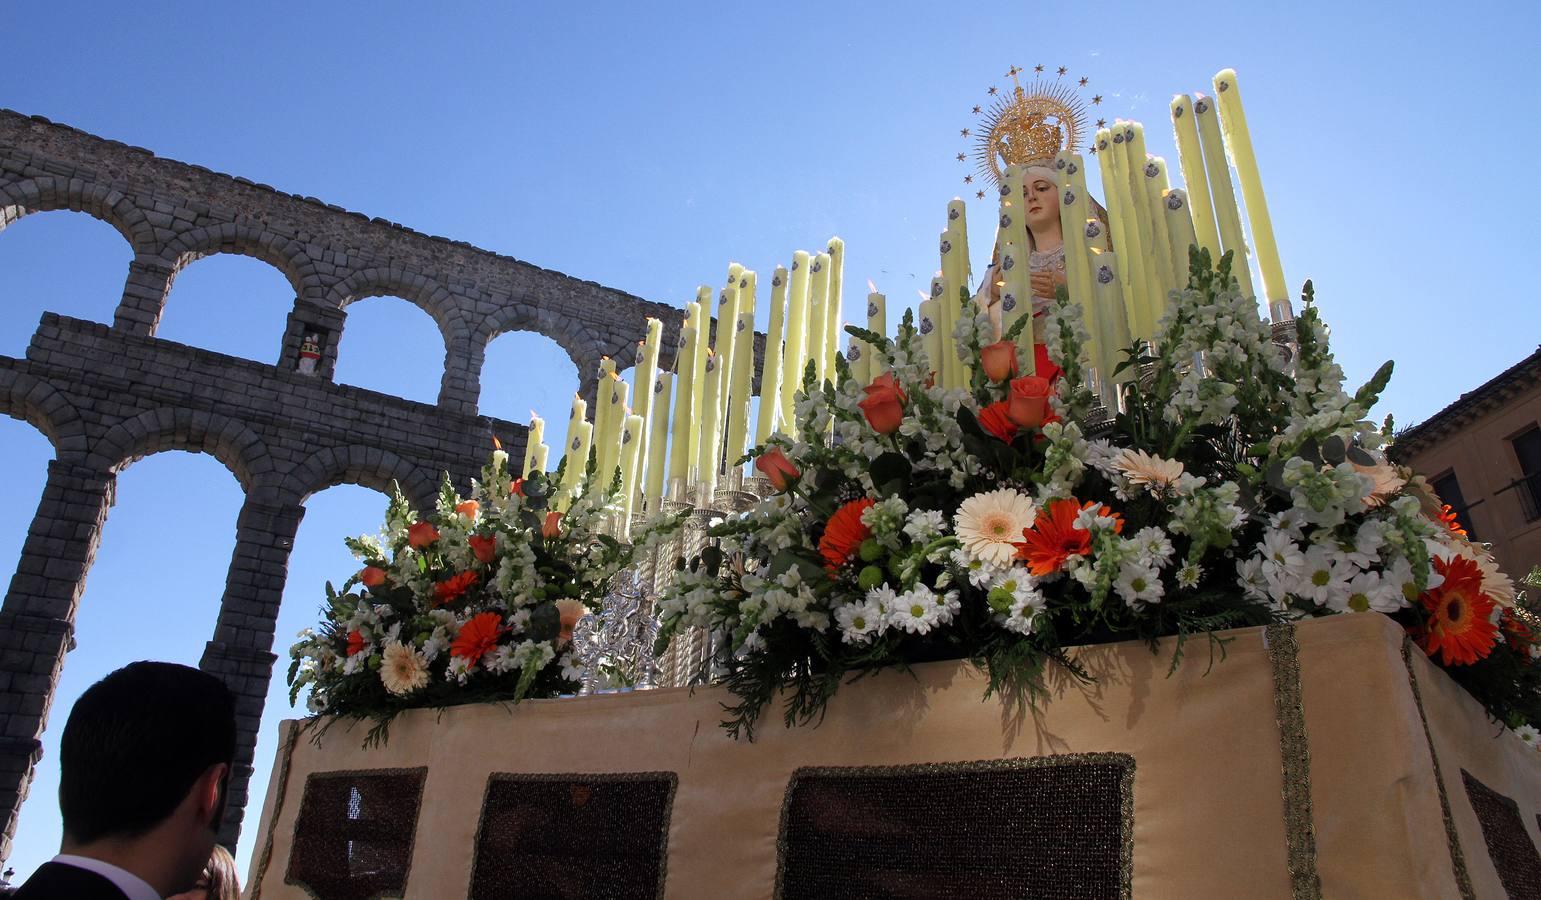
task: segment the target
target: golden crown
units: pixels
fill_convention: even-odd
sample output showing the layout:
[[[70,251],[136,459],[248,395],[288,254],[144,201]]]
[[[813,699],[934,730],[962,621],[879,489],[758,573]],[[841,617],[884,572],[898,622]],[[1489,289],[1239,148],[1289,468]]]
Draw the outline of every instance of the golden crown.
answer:
[[[1049,164],[1060,151],[1076,152],[1081,145],[1087,122],[1086,106],[1078,90],[1087,86],[1089,79],[1064,80],[1069,70],[1059,66],[1052,81],[1044,77],[1045,66],[1039,65],[1032,70],[1038,77],[1025,88],[1018,77],[1025,70],[1013,65],[1007,74],[1015,85],[1007,96],[1001,96],[997,86],[989,87],[988,94],[995,99],[989,107],[975,105],[972,112],[981,117],[978,128],[962,128],[962,136],[974,138],[974,156],[977,176],[999,186],[1006,165]],[[965,175],[965,184],[974,184],[975,175]],[[1102,96],[1094,96],[1091,103],[1100,104]],[[957,160],[966,161],[966,154],[958,153]],[[975,196],[982,199],[986,193],[981,189]]]

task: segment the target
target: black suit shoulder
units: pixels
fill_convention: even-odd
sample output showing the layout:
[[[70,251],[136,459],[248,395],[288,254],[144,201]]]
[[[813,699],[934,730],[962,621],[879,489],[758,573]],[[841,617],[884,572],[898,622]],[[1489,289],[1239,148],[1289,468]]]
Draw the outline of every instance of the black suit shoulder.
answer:
[[[87,870],[61,863],[49,862],[40,867],[12,896],[11,900],[127,900],[127,896],[107,878]]]

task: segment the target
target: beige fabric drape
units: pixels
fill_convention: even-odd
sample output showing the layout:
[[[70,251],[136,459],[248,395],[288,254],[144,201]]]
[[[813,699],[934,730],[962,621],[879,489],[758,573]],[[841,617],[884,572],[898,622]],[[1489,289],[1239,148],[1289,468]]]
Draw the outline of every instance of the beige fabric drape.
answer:
[[[305,895],[283,879],[305,778],[313,772],[429,766],[406,897],[447,897],[466,893],[482,797],[491,773],[676,772],[679,778],[669,831],[666,895],[681,898],[769,898],[776,878],[778,822],[789,777],[797,767],[890,765],[1111,752],[1134,756],[1132,893],[1136,898],[1308,897],[1317,875],[1323,897],[1459,897],[1427,739],[1408,672],[1416,674],[1464,858],[1478,897],[1503,897],[1460,781],[1461,767],[1516,801],[1532,830],[1541,807],[1541,757],[1487,721],[1478,705],[1416,651],[1404,663],[1402,630],[1378,613],[1309,621],[1296,626],[1304,745],[1281,733],[1277,679],[1298,677],[1260,628],[1230,632],[1226,658],[1211,662],[1205,638],[1191,640],[1176,674],[1166,677],[1171,640],[1158,657],[1138,642],[1082,648],[1076,657],[1098,680],[1087,686],[1058,675],[1036,710],[1011,710],[995,698],[982,702],[983,677],[959,662],[917,665],[914,677],[891,671],[842,688],[821,726],[785,729],[771,711],[753,743],[731,741],[718,727],[722,689],[674,689],[405,714],[393,722],[387,747],[363,750],[363,727],[333,729],[317,747],[305,733],[276,762],[254,856],[254,890],[266,899]],[[1310,759],[1296,758],[1309,783],[1286,804],[1283,748],[1303,747]]]

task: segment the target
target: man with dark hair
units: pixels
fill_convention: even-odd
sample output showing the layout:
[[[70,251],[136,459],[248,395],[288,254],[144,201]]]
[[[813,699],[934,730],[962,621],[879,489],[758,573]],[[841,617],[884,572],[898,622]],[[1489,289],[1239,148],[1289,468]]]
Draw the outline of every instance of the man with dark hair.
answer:
[[[199,670],[176,664],[140,661],[115,671],[89,688],[77,701],[65,725],[60,748],[61,775],[59,793],[63,833],[60,855],[39,868],[15,895],[15,900],[54,898],[154,900],[192,887],[208,862],[225,808],[225,793],[235,749],[236,733],[234,697],[220,680]]]

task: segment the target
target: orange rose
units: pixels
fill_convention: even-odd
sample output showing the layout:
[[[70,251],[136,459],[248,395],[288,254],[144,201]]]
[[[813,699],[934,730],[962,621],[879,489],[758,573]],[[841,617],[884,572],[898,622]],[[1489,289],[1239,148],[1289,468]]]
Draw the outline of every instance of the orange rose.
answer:
[[[1015,342],[1010,341],[1000,341],[981,348],[982,367],[989,381],[1000,382],[1016,376],[1018,372],[1017,353]]]
[[[360,581],[367,587],[372,588],[383,584],[386,579],[386,573],[384,569],[374,566],[366,566],[359,574]]]
[[[889,372],[880,376],[863,389],[867,396],[859,405],[868,423],[878,434],[892,434],[898,430],[903,418],[903,406],[907,399],[905,392],[899,387],[893,374]]]
[[[1049,412],[1050,380],[1035,376],[1025,376],[1011,380],[1010,386],[1008,414],[1015,424],[1023,428],[1039,428],[1044,424]]]
[[[776,492],[784,492],[801,475],[800,471],[779,448],[773,448],[756,458],[755,466],[771,483]]]
[[[407,531],[409,545],[417,549],[423,549],[435,543],[439,538],[439,533],[436,527],[430,523],[424,522],[418,522],[409,526]]]
[[[492,536],[484,536],[474,535],[468,538],[468,543],[471,548],[476,559],[483,564],[490,564],[496,558],[496,538]]]
[[[474,520],[479,512],[479,503],[475,500],[468,500],[458,504],[455,508],[457,513],[468,520]]]
[[[982,408],[977,417],[980,426],[993,436],[1005,442],[1010,443],[1020,429],[1011,419],[1008,410],[1010,404],[1006,401],[999,401]]]
[[[548,511],[542,527],[542,534],[543,538],[550,539],[560,536],[560,525],[563,513],[555,511]]]

